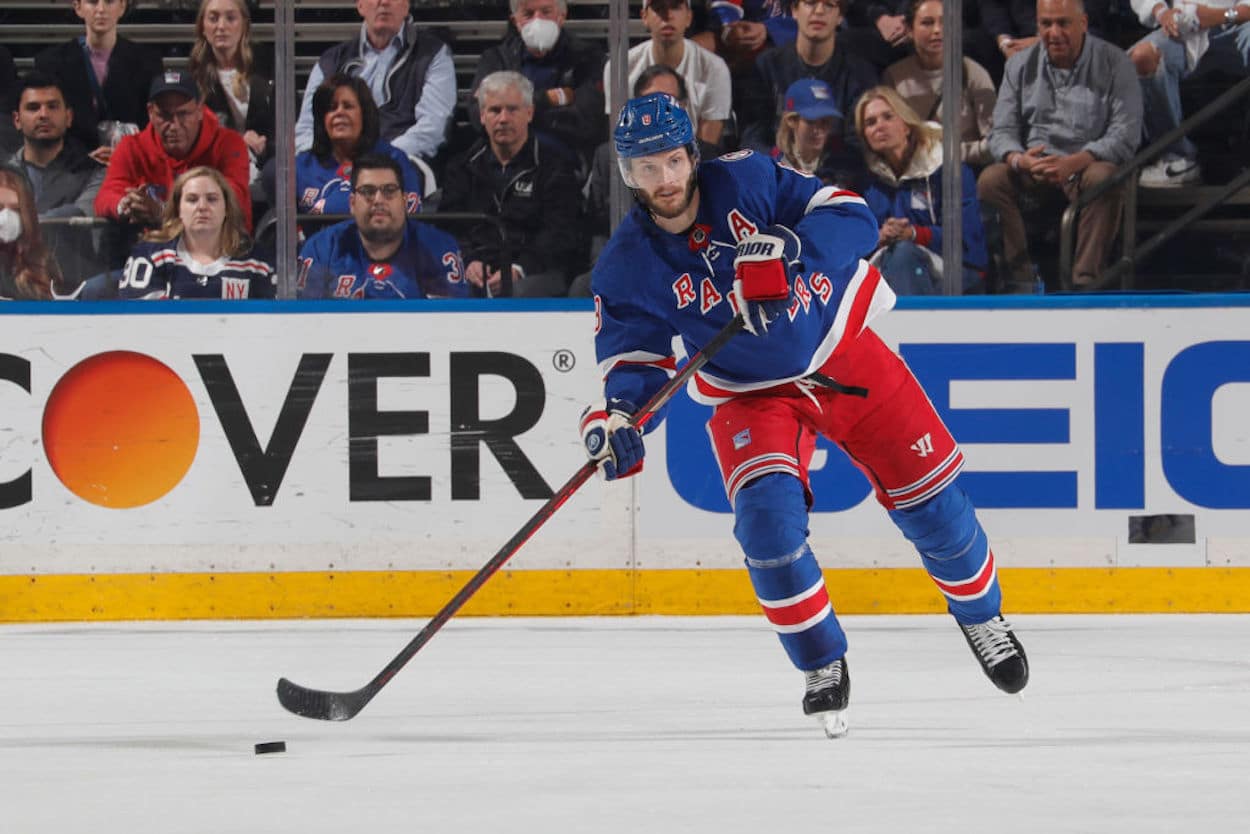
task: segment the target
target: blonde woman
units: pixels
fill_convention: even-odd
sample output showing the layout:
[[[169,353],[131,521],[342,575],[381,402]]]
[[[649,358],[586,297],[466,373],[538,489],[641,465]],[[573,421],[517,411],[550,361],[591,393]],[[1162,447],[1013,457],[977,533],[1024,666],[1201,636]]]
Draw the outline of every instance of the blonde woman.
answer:
[[[831,184],[835,177],[829,151],[831,143],[841,141],[835,130],[835,122],[840,123],[843,117],[829,85],[816,78],[804,78],[793,83],[786,91],[783,103],[783,113],[777,130],[775,156],[779,161],[801,172],[814,175]]]
[[[216,113],[222,124],[242,134],[253,161],[253,182],[259,165],[269,156],[274,128],[274,85],[272,79],[257,69],[251,41],[251,16],[246,0],[202,0],[195,22],[195,39],[188,65],[206,106]]]
[[[118,287],[118,297],[126,299],[216,298],[221,299],[270,298],[275,296],[275,275],[272,266],[254,250],[238,200],[222,174],[215,169],[201,166],[187,171],[174,181],[171,198],[165,206],[160,227],[149,234],[131,252]]]
[[[880,227],[878,249],[872,260],[895,291],[900,294],[939,294],[943,293],[942,247],[942,152],[941,129],[936,123],[922,121],[892,87],[878,86],[863,93],[855,108],[855,122],[869,172],[869,181],[862,194]],[[976,179],[970,167],[962,162],[963,293],[980,291],[988,259],[976,190]]]

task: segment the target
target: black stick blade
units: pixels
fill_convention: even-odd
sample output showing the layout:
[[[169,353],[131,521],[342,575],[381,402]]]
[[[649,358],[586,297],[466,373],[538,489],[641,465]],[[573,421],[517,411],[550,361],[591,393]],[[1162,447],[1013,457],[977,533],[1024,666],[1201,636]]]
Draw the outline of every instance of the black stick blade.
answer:
[[[307,688],[292,682],[285,678],[281,678],[277,685],[278,700],[283,707],[294,714],[311,719],[330,721],[346,721],[354,717],[368,702],[372,697],[367,688],[353,692],[331,692]]]

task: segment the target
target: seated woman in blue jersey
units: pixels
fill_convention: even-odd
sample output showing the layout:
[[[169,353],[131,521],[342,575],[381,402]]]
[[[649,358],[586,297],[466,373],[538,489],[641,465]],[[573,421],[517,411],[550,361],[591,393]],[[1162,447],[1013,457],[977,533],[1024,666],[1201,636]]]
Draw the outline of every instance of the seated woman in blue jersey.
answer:
[[[892,87],[878,86],[865,92],[855,106],[855,122],[869,172],[869,181],[863,195],[880,226],[878,249],[869,262],[875,265],[897,294],[940,294],[944,292],[942,253],[942,133],[939,125],[922,121]],[[988,258],[974,175],[969,165],[961,163],[963,263],[962,292],[981,292]]]
[[[255,251],[237,198],[222,174],[213,168],[200,166],[183,173],[174,181],[171,198],[165,205],[161,224],[133,248],[118,285],[118,297],[124,299],[226,299],[271,298],[275,297],[276,281],[273,267]]]
[[[334,74],[315,91],[312,104],[314,135],[312,148],[296,156],[296,182],[299,213],[345,215],[349,213],[350,179],[354,160],[364,153],[380,154],[395,159],[401,169],[406,213],[413,214],[419,212],[424,190],[424,177],[403,151],[380,139],[380,115],[367,83],[359,78],[343,74]]]

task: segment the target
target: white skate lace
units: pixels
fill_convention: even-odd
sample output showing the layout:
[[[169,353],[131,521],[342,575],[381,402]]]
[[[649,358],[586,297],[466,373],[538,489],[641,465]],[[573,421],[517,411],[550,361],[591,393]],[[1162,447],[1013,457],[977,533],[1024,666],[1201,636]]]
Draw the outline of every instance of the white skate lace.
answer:
[[[816,670],[805,671],[807,693],[820,692],[835,688],[840,685],[842,678],[842,665],[840,661]]]
[[[1010,639],[1011,623],[999,617],[981,624],[963,626],[979,656],[984,659],[987,667],[992,667],[1009,658],[1017,656],[1016,650]]]

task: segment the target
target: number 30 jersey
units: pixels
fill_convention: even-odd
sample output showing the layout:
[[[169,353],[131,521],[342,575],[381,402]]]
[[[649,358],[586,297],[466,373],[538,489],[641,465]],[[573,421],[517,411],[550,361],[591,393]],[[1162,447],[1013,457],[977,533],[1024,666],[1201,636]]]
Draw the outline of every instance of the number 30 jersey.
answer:
[[[202,264],[193,260],[183,246],[181,236],[167,242],[141,242],[134,247],[124,269],[119,285],[118,297],[124,299],[269,299],[275,297],[276,279],[273,267],[253,250],[244,256],[220,258],[209,264]]]

